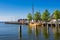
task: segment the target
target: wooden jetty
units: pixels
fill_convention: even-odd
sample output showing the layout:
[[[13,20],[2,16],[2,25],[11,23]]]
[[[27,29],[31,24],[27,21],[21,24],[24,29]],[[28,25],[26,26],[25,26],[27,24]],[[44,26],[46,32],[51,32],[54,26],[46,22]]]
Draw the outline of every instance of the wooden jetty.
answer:
[[[21,22],[5,22],[5,24],[22,24],[20,25],[24,24],[22,25],[28,25],[28,22],[23,23]]]
[[[55,27],[56,26],[60,26],[60,22],[56,23],[57,22],[51,23],[53,22],[49,22],[45,23],[42,23],[43,26],[54,26]],[[58,24],[59,25],[57,25],[57,24]]]
[[[53,27],[58,26],[60,26],[60,22],[59,21],[57,26],[56,22],[52,23],[53,22],[44,22],[46,23],[42,22],[41,23],[39,22],[32,22],[34,23],[30,22],[31,23],[27,22],[22,22],[24,23],[20,22],[5,22],[5,24],[19,24],[32,26],[55,26]]]

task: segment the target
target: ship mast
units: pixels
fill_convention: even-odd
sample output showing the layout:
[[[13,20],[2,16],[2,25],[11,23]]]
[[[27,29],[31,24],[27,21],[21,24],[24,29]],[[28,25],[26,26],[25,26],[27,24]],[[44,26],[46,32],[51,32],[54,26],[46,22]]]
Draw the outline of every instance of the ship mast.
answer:
[[[34,4],[32,2],[32,23],[34,20]]]

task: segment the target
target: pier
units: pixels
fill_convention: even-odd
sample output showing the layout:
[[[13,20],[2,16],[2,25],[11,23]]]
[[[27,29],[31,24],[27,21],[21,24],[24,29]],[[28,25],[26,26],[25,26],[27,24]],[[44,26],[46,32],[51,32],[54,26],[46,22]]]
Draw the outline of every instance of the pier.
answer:
[[[43,26],[52,26],[50,27],[55,26],[53,27],[57,26],[60,26],[60,22],[56,23],[55,21],[55,23],[47,22],[47,25],[46,23],[42,23]]]
[[[39,26],[37,25],[42,26],[52,26],[50,27],[55,26],[53,27],[57,26],[60,26],[60,22],[56,23],[57,22],[51,23],[53,22],[47,22],[35,23],[34,24],[27,22],[21,23],[23,22],[5,22],[5,24],[15,24],[26,25],[37,26],[35,25]]]
[[[19,22],[3,22],[6,24],[17,24],[24,25],[28,25],[28,22],[23,22],[25,23]]]

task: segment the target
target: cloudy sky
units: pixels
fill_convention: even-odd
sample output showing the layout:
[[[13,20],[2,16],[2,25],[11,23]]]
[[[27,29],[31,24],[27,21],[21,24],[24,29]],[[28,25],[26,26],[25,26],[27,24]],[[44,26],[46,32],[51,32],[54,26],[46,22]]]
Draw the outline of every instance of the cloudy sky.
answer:
[[[32,13],[32,1],[34,4],[34,12],[39,11],[40,11],[40,13],[44,12],[45,9],[49,9],[47,10],[52,14],[54,10],[58,9],[59,11],[60,9],[60,0],[0,0],[0,21],[8,21],[6,20],[11,21],[15,21],[21,18],[26,18],[26,17],[28,13]]]

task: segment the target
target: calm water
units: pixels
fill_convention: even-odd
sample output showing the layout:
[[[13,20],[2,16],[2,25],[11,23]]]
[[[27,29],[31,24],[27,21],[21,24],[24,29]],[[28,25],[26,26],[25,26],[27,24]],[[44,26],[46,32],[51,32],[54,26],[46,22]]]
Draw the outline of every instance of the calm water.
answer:
[[[48,27],[50,28],[44,27],[30,27],[26,25],[22,25],[20,28],[20,25],[12,24],[8,24],[0,23],[0,40],[60,40],[60,28],[58,27]]]

